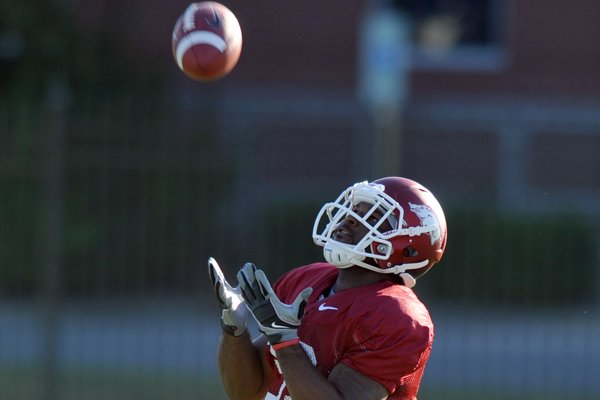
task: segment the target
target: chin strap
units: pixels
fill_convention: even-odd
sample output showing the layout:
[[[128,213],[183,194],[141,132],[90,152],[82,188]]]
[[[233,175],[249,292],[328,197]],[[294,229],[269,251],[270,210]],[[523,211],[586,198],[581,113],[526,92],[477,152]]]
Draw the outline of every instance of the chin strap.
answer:
[[[416,284],[416,279],[409,273],[407,271],[424,267],[428,265],[429,260],[424,260],[420,262],[414,263],[407,263],[384,269],[366,263],[362,261],[358,261],[354,260],[354,265],[376,272],[386,274],[393,274],[397,275],[402,279],[405,286],[409,288],[413,288]],[[337,267],[340,268],[345,268],[349,266],[345,266],[343,267]]]
[[[424,261],[413,263],[406,263],[399,265],[383,270],[381,270],[381,272],[388,273],[394,273],[394,274],[402,276],[402,275],[407,273],[406,271],[417,269],[424,267],[429,263],[429,260],[422,260]]]
[[[380,268],[365,262],[366,257],[363,255],[357,256],[350,251],[343,251],[345,247],[350,247],[347,245],[335,243],[336,246],[324,246],[324,256],[326,261],[341,269],[348,268],[352,266],[357,266],[376,272],[386,274],[394,274],[401,277],[405,286],[412,289],[416,284],[416,279],[411,275],[407,271],[421,268],[427,266],[430,260],[425,260],[414,263],[406,263],[387,268]]]
[[[429,260],[425,260],[415,263],[406,263],[401,265],[397,265],[393,267],[383,271],[391,270],[391,272],[401,277],[403,281],[405,286],[409,288],[413,288],[416,284],[416,279],[409,273],[405,271],[407,271],[424,267],[429,263]]]

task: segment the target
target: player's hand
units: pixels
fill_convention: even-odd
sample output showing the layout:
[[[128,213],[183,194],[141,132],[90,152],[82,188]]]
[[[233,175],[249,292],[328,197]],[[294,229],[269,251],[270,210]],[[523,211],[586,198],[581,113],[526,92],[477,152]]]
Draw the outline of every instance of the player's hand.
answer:
[[[305,288],[297,297],[292,304],[282,303],[273,290],[269,281],[263,271],[257,269],[253,263],[246,263],[238,273],[237,276],[241,291],[247,305],[258,324],[260,330],[267,338],[271,345],[292,340],[298,339],[297,330],[300,324],[308,298],[312,292],[312,288]]]
[[[221,324],[224,332],[234,336],[241,336],[247,331],[247,325],[248,311],[241,293],[239,285],[235,288],[230,285],[225,278],[217,262],[213,257],[208,258],[208,271],[216,296],[217,302],[222,311],[221,320]]]

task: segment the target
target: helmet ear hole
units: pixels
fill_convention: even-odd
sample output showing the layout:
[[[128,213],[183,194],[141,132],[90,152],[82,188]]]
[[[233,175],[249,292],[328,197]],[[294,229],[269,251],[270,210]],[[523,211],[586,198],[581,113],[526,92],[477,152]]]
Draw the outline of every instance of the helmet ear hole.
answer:
[[[404,257],[408,257],[407,258],[411,257],[415,257],[419,255],[419,254],[418,250],[411,246],[408,246],[404,248],[403,253]]]

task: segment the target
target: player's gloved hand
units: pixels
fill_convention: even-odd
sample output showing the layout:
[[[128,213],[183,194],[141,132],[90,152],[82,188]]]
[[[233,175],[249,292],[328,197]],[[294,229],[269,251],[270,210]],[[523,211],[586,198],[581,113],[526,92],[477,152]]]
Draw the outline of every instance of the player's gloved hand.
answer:
[[[247,326],[248,310],[246,306],[240,290],[239,285],[235,288],[230,285],[225,278],[217,262],[213,257],[208,258],[208,272],[213,285],[216,296],[217,302],[222,311],[221,320],[221,324],[224,332],[234,336],[241,336],[246,332]]]
[[[243,298],[258,324],[259,330],[267,337],[270,344],[275,345],[279,343],[293,341],[298,339],[297,330],[300,324],[308,298],[314,289],[307,287],[297,297],[292,304],[282,303],[273,290],[269,281],[263,271],[257,269],[253,263],[246,263],[238,273],[237,276]]]

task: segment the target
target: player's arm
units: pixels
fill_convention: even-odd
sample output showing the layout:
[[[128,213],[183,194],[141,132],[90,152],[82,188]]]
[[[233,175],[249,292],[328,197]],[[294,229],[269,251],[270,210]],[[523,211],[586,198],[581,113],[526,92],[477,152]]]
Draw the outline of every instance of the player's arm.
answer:
[[[247,330],[247,308],[238,286],[233,288],[225,278],[216,260],[209,258],[208,263],[208,271],[215,292],[217,303],[221,310],[221,325],[223,330],[218,347],[218,365],[225,390],[231,399],[238,400],[250,400],[263,398],[274,376],[272,368],[267,362],[265,350],[267,345],[266,339],[262,336],[253,343]]]
[[[340,399],[349,400],[378,400],[387,399],[388,391],[384,386],[343,364],[335,365],[328,378],[323,375],[313,366],[300,344],[286,347],[276,351],[277,359],[285,379],[289,393],[294,400],[310,399],[315,400],[321,399],[334,400]]]
[[[224,388],[229,397],[234,400],[263,399],[274,377],[272,369],[265,357],[265,351],[267,344],[265,337],[261,336],[252,342],[247,330],[243,335],[235,337],[224,332],[221,337],[218,350],[218,364]]]
[[[292,304],[285,304],[281,302],[273,290],[263,271],[257,269],[253,264],[247,263],[238,273],[238,280],[242,294],[250,311],[256,320],[260,330],[264,333],[272,347],[276,352],[278,362],[285,379],[288,390],[294,400],[332,400],[341,399],[374,400],[386,399],[388,395],[387,389],[378,383],[343,365],[335,366],[328,379],[313,366],[300,344],[297,333],[307,300],[312,292],[312,288],[306,288],[297,297]]]

